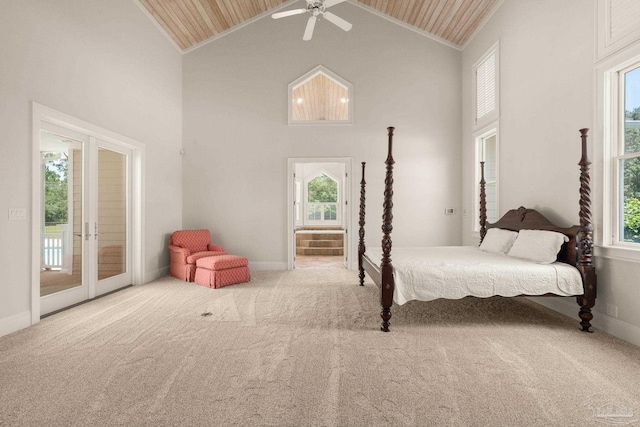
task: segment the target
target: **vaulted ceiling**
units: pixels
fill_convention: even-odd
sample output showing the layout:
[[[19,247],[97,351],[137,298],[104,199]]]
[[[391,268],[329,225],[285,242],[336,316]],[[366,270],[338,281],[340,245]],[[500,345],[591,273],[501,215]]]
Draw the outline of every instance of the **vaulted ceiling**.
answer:
[[[138,0],[182,51],[186,51],[210,39],[276,10],[287,10],[285,3],[292,8],[306,7],[302,0],[292,2],[288,0]],[[463,47],[478,28],[482,26],[503,0],[348,0],[352,3],[376,13],[382,14],[399,23],[440,39],[458,47]]]

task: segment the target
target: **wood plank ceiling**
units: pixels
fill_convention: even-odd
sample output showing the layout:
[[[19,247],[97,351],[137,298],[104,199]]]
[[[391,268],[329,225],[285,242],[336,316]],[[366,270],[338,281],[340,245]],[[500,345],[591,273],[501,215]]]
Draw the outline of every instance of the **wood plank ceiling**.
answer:
[[[289,0],[138,0],[183,51],[193,47],[234,27],[286,3]],[[359,4],[369,7],[417,29],[438,37],[458,47],[463,47],[473,34],[500,4],[503,0],[356,0]],[[301,1],[292,4],[291,9],[305,6]]]
[[[349,110],[348,106],[349,96],[348,88],[336,82],[324,73],[320,72],[316,76],[292,89],[292,121],[297,122],[340,121],[349,121]]]

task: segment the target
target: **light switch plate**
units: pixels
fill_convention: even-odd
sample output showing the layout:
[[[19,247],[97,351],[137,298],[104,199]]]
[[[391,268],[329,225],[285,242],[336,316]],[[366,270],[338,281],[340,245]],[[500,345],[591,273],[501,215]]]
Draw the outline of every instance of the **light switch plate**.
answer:
[[[9,215],[9,220],[26,220],[26,209],[24,208],[11,208],[10,207],[8,217]]]

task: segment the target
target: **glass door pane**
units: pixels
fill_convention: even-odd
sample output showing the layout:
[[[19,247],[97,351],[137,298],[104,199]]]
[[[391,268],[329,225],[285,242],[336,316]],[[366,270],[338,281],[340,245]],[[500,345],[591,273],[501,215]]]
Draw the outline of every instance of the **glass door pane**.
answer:
[[[119,144],[100,140],[53,124],[42,122],[40,139],[41,175],[40,276],[40,314],[44,315],[132,284],[132,277],[130,265],[131,231],[130,225],[131,205],[130,173],[132,150]]]
[[[83,233],[83,142],[44,130],[41,133],[41,213],[41,242],[40,295],[44,296],[82,286],[83,257],[82,255],[83,245],[82,239]]]
[[[127,155],[100,147],[98,151],[98,182],[97,186],[98,200],[97,221],[95,228],[97,243],[97,263],[98,281],[122,274],[127,271],[127,218]]]

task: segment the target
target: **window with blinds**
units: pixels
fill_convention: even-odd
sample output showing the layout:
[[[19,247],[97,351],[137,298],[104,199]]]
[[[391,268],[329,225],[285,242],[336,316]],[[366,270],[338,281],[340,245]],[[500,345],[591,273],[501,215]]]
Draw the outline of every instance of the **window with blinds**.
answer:
[[[475,118],[476,125],[498,117],[498,42],[486,52],[474,66],[475,76],[475,92],[476,96],[475,111],[476,111]]]
[[[640,40],[640,1],[636,0],[598,0],[597,18],[598,22],[597,29],[598,35],[597,56],[599,60],[611,55]]]

